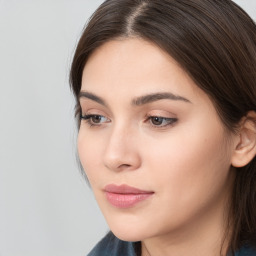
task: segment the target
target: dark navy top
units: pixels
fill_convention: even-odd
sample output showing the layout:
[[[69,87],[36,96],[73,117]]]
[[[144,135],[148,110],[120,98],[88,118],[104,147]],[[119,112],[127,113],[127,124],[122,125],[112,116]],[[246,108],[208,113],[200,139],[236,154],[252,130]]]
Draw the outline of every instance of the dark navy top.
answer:
[[[136,243],[122,241],[115,237],[112,232],[109,232],[94,248],[87,256],[120,256],[136,256]]]
[[[115,237],[112,232],[109,232],[94,248],[87,256],[138,256],[141,254],[139,253],[140,249],[139,242],[136,243],[132,242],[128,242],[122,241]],[[256,256],[256,249],[254,249],[250,247],[243,247],[243,248],[236,252],[234,256]]]

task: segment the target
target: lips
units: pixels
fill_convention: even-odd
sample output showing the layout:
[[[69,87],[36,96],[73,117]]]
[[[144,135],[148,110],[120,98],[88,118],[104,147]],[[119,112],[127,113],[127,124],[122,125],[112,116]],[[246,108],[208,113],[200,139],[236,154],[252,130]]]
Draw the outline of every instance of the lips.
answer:
[[[104,190],[106,197],[110,204],[118,208],[128,208],[132,207],[145,200],[152,196],[155,193],[151,191],[146,191],[126,185],[123,185],[119,186],[112,184],[105,186]]]

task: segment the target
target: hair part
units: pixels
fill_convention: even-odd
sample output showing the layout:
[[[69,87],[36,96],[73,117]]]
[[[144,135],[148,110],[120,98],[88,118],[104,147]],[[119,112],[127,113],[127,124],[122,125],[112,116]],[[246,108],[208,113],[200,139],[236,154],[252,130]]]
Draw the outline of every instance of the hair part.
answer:
[[[126,35],[127,37],[131,37],[135,35],[136,33],[137,32],[133,30],[133,27],[137,16],[138,18],[143,11],[145,6],[146,7],[147,6],[146,2],[141,1],[140,5],[136,6],[134,10],[133,10],[129,16],[127,16],[126,23],[127,23],[126,28]]]

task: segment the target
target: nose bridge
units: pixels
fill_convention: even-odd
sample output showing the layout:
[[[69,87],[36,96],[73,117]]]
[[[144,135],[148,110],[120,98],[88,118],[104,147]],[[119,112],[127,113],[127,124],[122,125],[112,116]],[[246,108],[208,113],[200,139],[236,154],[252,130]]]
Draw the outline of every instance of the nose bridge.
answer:
[[[132,127],[128,126],[124,124],[119,124],[113,125],[110,133],[108,142],[106,146],[104,157],[104,163],[107,168],[113,170],[129,169],[137,169],[140,164],[138,148],[136,145],[135,139],[136,135]]]

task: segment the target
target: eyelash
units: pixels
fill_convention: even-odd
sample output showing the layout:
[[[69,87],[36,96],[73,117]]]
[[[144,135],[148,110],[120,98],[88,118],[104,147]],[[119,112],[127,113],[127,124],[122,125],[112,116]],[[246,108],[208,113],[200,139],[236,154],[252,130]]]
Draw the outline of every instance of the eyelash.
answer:
[[[152,127],[156,129],[159,129],[174,125],[174,123],[178,121],[178,119],[176,118],[168,118],[160,116],[153,116],[148,115],[146,118],[145,122],[149,122]],[[91,127],[99,126],[103,123],[96,123],[92,121],[92,118],[103,118],[107,119],[106,123],[109,123],[110,121],[109,119],[104,116],[95,114],[90,114],[88,115],[82,115],[80,116],[80,120],[83,120]],[[160,124],[160,125],[153,124],[153,119],[155,119],[154,121],[164,121],[167,123],[164,125]]]
[[[146,122],[150,122],[150,125],[154,128],[159,129],[168,127],[173,125],[175,125],[173,124],[179,120],[176,118],[170,118],[159,116],[149,116],[151,115],[147,116],[145,123]],[[167,123],[164,125],[159,125],[153,124],[153,119],[155,119],[155,121],[160,120],[164,121]]]
[[[102,124],[100,123],[96,123],[92,121],[92,118],[104,118],[108,119],[106,117],[101,115],[95,114],[90,114],[86,115],[83,116],[82,114],[80,117],[80,120],[84,120],[90,127],[96,126],[100,126]]]

